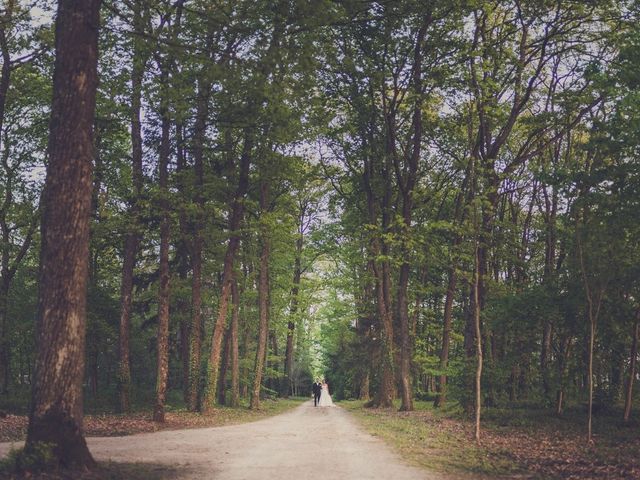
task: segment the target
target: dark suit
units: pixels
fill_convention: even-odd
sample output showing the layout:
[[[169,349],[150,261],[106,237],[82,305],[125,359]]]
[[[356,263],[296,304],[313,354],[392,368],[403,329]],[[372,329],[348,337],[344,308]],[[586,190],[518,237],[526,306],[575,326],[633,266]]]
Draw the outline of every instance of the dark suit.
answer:
[[[322,389],[321,384],[314,382],[312,387],[314,398],[314,406],[317,406],[318,403],[321,395],[321,391]]]

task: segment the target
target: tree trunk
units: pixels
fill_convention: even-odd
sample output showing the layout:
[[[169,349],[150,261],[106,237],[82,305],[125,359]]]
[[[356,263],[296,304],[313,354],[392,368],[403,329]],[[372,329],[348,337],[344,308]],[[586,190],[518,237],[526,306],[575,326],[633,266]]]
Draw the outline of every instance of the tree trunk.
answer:
[[[239,363],[238,340],[238,331],[239,317],[240,299],[237,280],[234,275],[231,287],[231,293],[233,308],[230,329],[230,340],[231,356],[230,360],[231,372],[231,394],[230,407],[238,407],[240,403],[239,376]]]
[[[268,214],[269,198],[269,181],[262,181],[260,186],[261,236],[262,250],[261,248],[258,291],[259,299],[259,326],[252,393],[250,403],[251,409],[258,409],[260,406],[260,396],[265,356],[267,348],[269,316],[269,270],[270,248],[270,238],[269,225],[263,215]]]
[[[199,392],[200,388],[201,368],[202,337],[203,333],[202,310],[201,278],[202,276],[202,258],[203,240],[199,231],[194,235],[192,251],[192,264],[191,313],[190,337],[189,366],[188,409],[193,412],[198,409]],[[198,170],[196,167],[196,177],[198,177]]]
[[[286,399],[292,391],[291,376],[293,370],[294,358],[294,335],[295,323],[298,310],[298,299],[301,277],[301,259],[303,244],[303,224],[304,216],[301,217],[298,232],[298,237],[296,241],[296,255],[294,263],[293,286],[291,292],[290,320],[288,324],[286,345],[285,354],[285,371],[282,392]]]
[[[543,282],[551,288],[555,288],[556,248],[557,237],[556,226],[558,195],[555,186],[550,199],[545,187],[542,187],[545,203],[545,258]],[[542,342],[540,358],[540,364],[544,396],[549,400],[551,393],[551,387],[549,367],[549,356],[551,351],[552,337],[552,326],[550,320],[545,319],[543,325]]]
[[[184,402],[188,405],[189,401],[190,355],[190,337],[191,323],[190,300],[183,295],[178,295],[175,301],[175,306],[170,307],[171,316],[178,319],[179,329],[179,355],[181,362],[181,384]],[[187,209],[185,205],[190,199],[184,198],[177,208],[178,212],[179,235],[175,242],[175,267],[179,280],[180,289],[186,286],[190,268],[190,228]],[[184,124],[182,118],[175,122],[176,168],[176,187],[179,192],[187,192],[188,188],[186,180],[187,170],[184,131]]]
[[[153,418],[157,422],[164,422],[166,393],[167,387],[169,362],[169,316],[170,294],[169,252],[170,234],[170,223],[168,177],[168,166],[170,154],[170,128],[171,124],[165,97],[160,108],[161,120],[161,137],[159,157],[159,180],[160,194],[159,206],[161,211],[158,304],[157,353],[156,395]],[[164,72],[163,84],[167,82],[169,76]]]
[[[11,373],[10,364],[11,357],[10,352],[10,344],[8,340],[8,328],[7,324],[8,304],[8,293],[10,284],[8,276],[5,276],[4,270],[1,278],[0,276],[0,361],[2,380],[2,394],[8,394]]]
[[[57,464],[63,467],[92,468],[95,463],[87,447],[83,434],[82,382],[84,373],[84,363],[91,193],[93,134],[97,80],[98,39],[100,0],[59,0],[56,21],[56,52],[49,143],[49,160],[43,198],[37,328],[37,358],[25,452],[30,453],[37,451],[40,444],[53,444],[52,453]]]
[[[0,132],[4,132],[3,128],[7,96],[11,79],[11,58],[9,48],[7,27],[10,27],[13,21],[13,15],[15,7],[15,0],[9,0],[5,2],[5,7],[3,10],[2,18],[0,18],[0,54],[2,57],[2,65],[0,75]]]
[[[190,411],[196,411],[198,407],[201,367],[202,333],[203,329],[202,314],[201,278],[202,274],[202,254],[204,242],[202,234],[203,225],[205,221],[204,214],[205,197],[203,193],[204,183],[204,144],[206,133],[206,123],[209,113],[209,101],[211,86],[211,81],[201,78],[198,84],[196,112],[193,135],[193,150],[195,181],[195,201],[197,208],[197,215],[193,225],[192,268],[193,272],[192,287],[192,315],[190,329],[190,359],[188,397],[187,401]],[[211,36],[208,34],[208,44],[211,50]],[[204,71],[202,77],[206,77]]]
[[[8,381],[10,374],[10,357],[9,352],[10,346],[7,336],[8,293],[10,284],[9,271],[9,239],[10,233],[5,222],[7,212],[3,209],[0,213],[2,217],[2,260],[0,276],[0,364],[3,379],[2,393],[8,393]],[[6,99],[10,84],[11,66],[11,61],[7,37],[6,26],[11,25],[15,1],[11,0],[6,3],[6,8],[0,20],[0,45],[2,60],[2,65],[0,81],[0,143],[3,139],[2,136],[6,103]],[[11,201],[12,194],[11,177],[10,172],[5,167],[6,172],[5,199],[4,203],[7,209]],[[8,145],[3,145],[5,153],[3,153],[3,164],[9,155]]]
[[[476,367],[475,384],[475,439],[478,443],[480,440],[481,402],[481,378],[483,363],[482,338],[481,333],[479,289],[480,278],[479,257],[479,248],[476,242],[475,251],[475,269],[473,290],[474,300],[474,310],[473,314],[476,340],[476,359],[477,363]]]
[[[564,406],[564,376],[570,353],[572,335],[567,335],[561,343],[561,349],[558,361],[558,389],[556,393],[556,414],[560,416],[563,412]]]
[[[207,370],[207,387],[203,404],[203,411],[207,412],[213,408],[216,398],[217,381],[219,368],[223,333],[226,327],[226,320],[233,273],[233,269],[235,258],[240,242],[239,229],[244,212],[244,198],[248,189],[249,181],[249,171],[250,159],[253,143],[252,133],[247,129],[245,133],[243,152],[240,159],[238,187],[234,195],[231,206],[231,212],[229,224],[230,237],[224,260],[222,287],[219,303],[217,317],[212,337],[212,343]]]
[[[629,374],[626,387],[624,414],[623,418],[626,423],[629,420],[633,401],[633,385],[636,373],[636,365],[638,353],[638,344],[640,333],[640,308],[636,313],[636,317],[633,329],[633,334],[631,352],[630,357]]]
[[[444,372],[448,366],[449,350],[450,343],[453,307],[453,303],[457,281],[457,274],[454,266],[449,270],[449,276],[444,308],[443,327],[442,345],[440,355],[440,360],[439,367],[442,373],[437,377],[436,388],[437,394],[434,403],[434,407],[442,407],[446,402],[447,376]]]
[[[218,402],[221,406],[226,404],[226,381],[227,373],[230,361],[230,330],[228,327],[226,333],[225,331],[223,346],[223,352],[221,358],[221,362],[220,371],[217,390],[218,390]]]
[[[124,413],[130,411],[131,372],[130,367],[130,329],[134,271],[136,256],[140,239],[139,222],[140,208],[139,204],[143,186],[143,157],[141,115],[142,84],[146,60],[143,56],[141,43],[137,35],[141,35],[143,30],[142,13],[138,2],[134,2],[134,16],[133,25],[135,31],[133,61],[131,79],[132,87],[130,116],[132,152],[132,175],[134,190],[134,194],[129,211],[131,215],[131,229],[127,232],[124,243],[124,249],[120,298],[119,347],[118,386],[118,411]]]

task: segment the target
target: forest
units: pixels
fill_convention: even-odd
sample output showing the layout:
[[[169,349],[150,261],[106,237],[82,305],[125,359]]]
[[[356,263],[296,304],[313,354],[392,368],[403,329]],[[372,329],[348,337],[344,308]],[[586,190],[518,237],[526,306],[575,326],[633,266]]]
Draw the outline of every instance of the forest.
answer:
[[[276,399],[310,398],[312,381],[326,378],[335,400],[359,401],[363,408],[412,412],[428,403],[435,412],[453,408],[471,426],[470,441],[482,442],[484,413],[521,410],[575,418],[585,445],[598,440],[597,417],[607,418],[640,439],[638,352],[640,310],[640,6],[635,0],[84,0],[2,0],[0,18],[0,410],[28,418],[25,452],[35,451],[39,442],[52,443],[57,466],[94,466],[83,435],[83,414],[130,414],[143,411],[159,425],[176,408],[206,416],[224,407],[258,410]]]

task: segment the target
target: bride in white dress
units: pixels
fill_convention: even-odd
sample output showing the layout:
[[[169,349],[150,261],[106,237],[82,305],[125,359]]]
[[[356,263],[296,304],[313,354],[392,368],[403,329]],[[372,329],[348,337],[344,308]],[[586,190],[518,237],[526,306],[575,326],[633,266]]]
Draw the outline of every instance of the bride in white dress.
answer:
[[[321,387],[321,394],[318,406],[323,407],[333,407],[335,406],[329,393],[328,385],[327,383],[323,381]]]

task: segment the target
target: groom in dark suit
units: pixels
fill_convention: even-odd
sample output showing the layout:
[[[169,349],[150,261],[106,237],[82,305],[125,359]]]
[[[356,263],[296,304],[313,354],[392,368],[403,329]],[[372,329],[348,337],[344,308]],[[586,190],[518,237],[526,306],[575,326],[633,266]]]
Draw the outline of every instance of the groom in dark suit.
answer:
[[[312,389],[314,397],[314,406],[317,406],[318,403],[321,395],[321,387],[322,389],[320,382],[316,380],[313,384]]]

